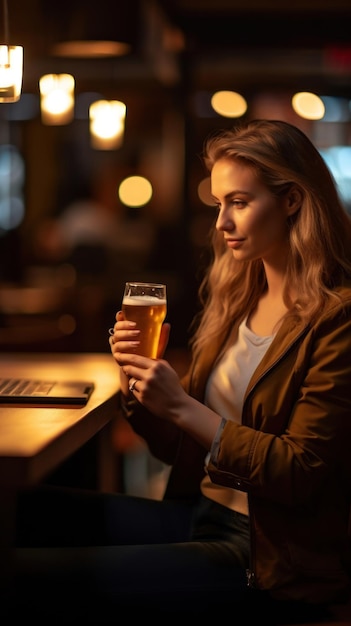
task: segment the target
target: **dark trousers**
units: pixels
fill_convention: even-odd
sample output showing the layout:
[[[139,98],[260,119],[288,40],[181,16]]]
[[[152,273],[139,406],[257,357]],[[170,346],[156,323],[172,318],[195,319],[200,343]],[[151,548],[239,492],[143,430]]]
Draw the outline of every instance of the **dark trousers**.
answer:
[[[248,590],[245,570],[249,564],[249,528],[247,518],[205,498],[194,501],[159,501],[119,494],[109,494],[42,486],[22,494],[18,504],[17,542],[13,596],[8,598],[12,623],[20,619],[35,620],[36,625],[90,624],[96,626],[119,623],[123,617],[152,618],[156,624],[170,624],[173,615],[176,619],[199,617],[204,625],[229,614],[234,625],[255,621],[258,615],[271,626],[323,618],[324,610],[288,603],[274,604],[266,592]]]
[[[249,551],[248,519],[202,497],[197,502],[161,501],[129,496],[63,489],[49,486],[35,489],[21,495],[18,505],[18,519],[14,590],[14,607],[19,614],[43,619],[43,623],[64,624],[82,619],[87,623],[116,623],[121,615],[170,615],[185,612],[190,615],[201,615],[220,607],[221,603],[247,591],[245,570],[248,565]]]

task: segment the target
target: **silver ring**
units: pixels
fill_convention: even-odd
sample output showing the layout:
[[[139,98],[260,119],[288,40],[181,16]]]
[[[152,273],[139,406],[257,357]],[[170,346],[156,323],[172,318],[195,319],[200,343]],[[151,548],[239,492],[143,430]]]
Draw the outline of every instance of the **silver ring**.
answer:
[[[114,328],[109,328],[108,332],[109,334],[109,335],[113,336],[114,334]]]
[[[136,380],[135,378],[131,380],[129,386],[129,391],[132,392],[135,390],[135,386],[137,382],[137,378]]]

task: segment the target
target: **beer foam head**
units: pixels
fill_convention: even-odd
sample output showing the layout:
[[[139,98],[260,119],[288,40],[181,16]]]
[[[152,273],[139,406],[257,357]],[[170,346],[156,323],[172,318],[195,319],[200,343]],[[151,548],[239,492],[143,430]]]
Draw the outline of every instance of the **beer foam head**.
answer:
[[[123,300],[123,304],[129,306],[135,306],[166,305],[166,298],[159,298],[155,296],[145,295],[134,295],[132,296],[124,296]]]

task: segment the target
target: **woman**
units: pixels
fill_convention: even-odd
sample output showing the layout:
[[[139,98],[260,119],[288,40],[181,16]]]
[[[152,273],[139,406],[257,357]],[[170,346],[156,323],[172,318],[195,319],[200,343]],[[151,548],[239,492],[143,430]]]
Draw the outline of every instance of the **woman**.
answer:
[[[244,605],[247,616],[252,608],[267,607],[270,623],[288,623],[348,597],[350,581],[344,561],[350,504],[351,372],[351,226],[325,162],[307,137],[297,128],[283,121],[256,120],[208,138],[203,158],[211,174],[211,191],[218,212],[212,242],[213,258],[199,291],[203,311],[195,322],[192,342],[192,364],[183,382],[163,357],[171,327],[164,323],[157,360],[136,355],[140,331],[118,311],[110,343],[112,353],[121,371],[121,408],[134,430],[144,438],[155,457],[172,466],[163,501],[155,501],[119,495],[91,495],[84,509],[89,531],[97,534],[94,542],[110,546],[93,557],[89,547],[83,547],[86,587],[102,599],[105,608],[133,606],[144,611],[213,615]],[[40,574],[50,581],[55,572],[61,586],[73,549],[60,549],[59,567],[55,549],[46,550]],[[72,495],[70,514],[79,519],[83,499]],[[27,560],[28,571],[38,572],[38,551]],[[67,507],[65,496],[56,494],[52,511]],[[93,502],[104,500],[104,512],[98,521]],[[21,546],[30,544],[23,528],[19,534]],[[71,529],[65,529],[73,545],[77,539]],[[68,575],[82,581],[80,570]],[[20,572],[24,566],[19,549]]]

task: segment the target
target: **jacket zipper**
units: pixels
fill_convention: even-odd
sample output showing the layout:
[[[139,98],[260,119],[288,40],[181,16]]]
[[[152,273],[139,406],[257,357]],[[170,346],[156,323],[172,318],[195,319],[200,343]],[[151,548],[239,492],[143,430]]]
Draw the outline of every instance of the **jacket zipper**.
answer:
[[[249,566],[246,570],[247,587],[251,589],[256,588],[256,578],[254,568],[254,545],[255,547],[253,528],[252,516],[250,500],[250,495],[248,494],[248,511],[249,515],[250,537],[249,560]],[[258,383],[275,367],[296,344],[300,339],[308,331],[309,327],[307,325],[286,349],[267,370],[265,370],[252,388],[248,390],[243,404],[245,404],[248,398],[253,392]]]

